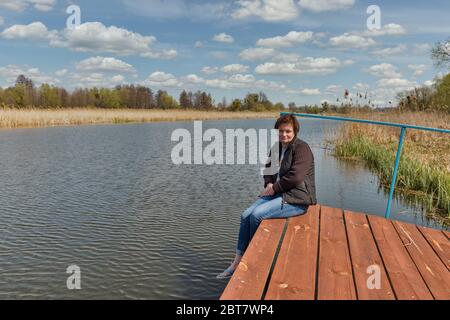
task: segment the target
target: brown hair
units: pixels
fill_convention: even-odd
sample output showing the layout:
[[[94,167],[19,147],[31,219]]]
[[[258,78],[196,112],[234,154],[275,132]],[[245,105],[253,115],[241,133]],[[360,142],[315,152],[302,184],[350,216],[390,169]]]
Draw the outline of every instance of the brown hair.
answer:
[[[290,114],[285,114],[277,119],[276,123],[274,128],[277,129],[283,124],[288,124],[292,125],[294,131],[295,137],[297,137],[300,127],[299,123],[297,119],[294,115]]]

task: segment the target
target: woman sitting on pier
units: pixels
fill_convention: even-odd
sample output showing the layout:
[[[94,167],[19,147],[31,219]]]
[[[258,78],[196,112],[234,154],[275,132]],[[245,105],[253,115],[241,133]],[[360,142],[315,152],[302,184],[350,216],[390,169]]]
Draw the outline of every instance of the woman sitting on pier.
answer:
[[[275,122],[275,129],[278,129],[279,135],[280,164],[278,173],[264,176],[264,189],[257,200],[242,213],[238,240],[235,259],[229,267],[216,277],[221,279],[230,277],[234,272],[257,229],[263,219],[278,218],[286,218],[303,214],[307,211],[309,205],[316,205],[314,159],[313,154],[308,144],[297,137],[299,130],[299,124],[295,116],[291,115],[283,115]],[[270,166],[270,161],[266,166]]]

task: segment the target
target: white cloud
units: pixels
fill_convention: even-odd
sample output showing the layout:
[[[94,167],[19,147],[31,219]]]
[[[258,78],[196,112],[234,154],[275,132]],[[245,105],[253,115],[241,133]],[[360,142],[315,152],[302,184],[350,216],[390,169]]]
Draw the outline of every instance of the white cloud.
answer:
[[[136,71],[133,66],[121,60],[111,57],[107,57],[95,56],[97,57],[92,57],[81,61],[76,64],[76,69],[83,71],[96,72],[100,71],[115,72],[120,72],[133,73]]]
[[[119,84],[124,82],[125,81],[125,77],[122,75],[116,75],[112,77],[111,80],[114,83]]]
[[[300,60],[300,55],[296,53],[292,53],[276,52],[271,59],[272,62],[296,62]]]
[[[316,96],[321,95],[321,93],[319,89],[315,88],[306,88],[302,89],[298,92],[304,95],[311,96]]]
[[[306,58],[301,58],[296,62],[283,62],[281,63],[269,62],[256,66],[255,72],[259,74],[286,75],[291,74],[325,75],[334,73],[343,65],[340,60],[334,57],[328,58],[320,58],[304,57]]]
[[[0,17],[0,25],[1,27],[4,23],[4,19],[1,15]]]
[[[357,83],[353,86],[353,90],[354,89],[358,91],[367,91],[370,87],[369,85],[364,83],[359,82]]]
[[[355,62],[354,60],[350,59],[346,59],[346,61],[345,59],[343,63],[345,66],[349,66],[354,64]]]
[[[260,46],[276,48],[285,47],[291,47],[295,45],[304,43],[313,39],[314,33],[310,31],[304,32],[292,31],[284,36],[278,36],[270,38],[260,39],[257,41],[257,45]]]
[[[400,78],[386,78],[384,79],[380,79],[377,83],[380,88],[388,88],[394,91],[408,90],[413,88],[417,84],[414,82],[412,82],[406,79]]]
[[[234,38],[232,36],[225,33],[219,33],[221,34],[214,35],[213,40],[218,42],[227,43],[232,43],[234,42]]]
[[[248,87],[252,84],[255,83],[256,80],[254,76],[249,74],[241,75],[243,74],[237,74],[231,76],[227,78],[206,79],[204,82],[207,86],[217,88],[227,89],[238,88]]]
[[[148,52],[142,53],[140,56],[145,58],[160,59],[170,60],[175,58],[178,56],[178,52],[177,51],[173,49],[168,49],[170,50],[165,50],[157,52],[150,51]]]
[[[28,0],[28,2],[34,6],[37,10],[42,11],[48,11],[52,10],[56,2],[56,0]]]
[[[226,78],[209,79],[205,80],[205,85],[209,87],[224,89],[228,89],[249,88],[254,89],[279,90],[286,90],[286,85],[273,81],[262,80],[257,80],[253,75],[249,74],[237,74]]]
[[[16,80],[19,75],[24,75],[29,78],[37,85],[44,83],[53,84],[59,83],[58,79],[42,72],[37,68],[33,67],[13,65],[8,65],[4,67],[0,67],[0,78],[4,79],[7,85],[14,85]]]
[[[194,74],[190,74],[185,77],[184,78],[184,82],[192,84],[200,84],[205,82],[206,81],[202,78]]]
[[[256,80],[254,76],[250,74],[244,74],[246,75],[240,74],[237,74],[230,76],[229,80],[236,83],[251,83],[255,81]]]
[[[113,26],[107,27],[99,22],[87,22],[73,29],[65,29],[59,33],[54,30],[50,32],[42,22],[34,22],[28,25],[14,25],[5,30],[0,34],[4,39],[10,39],[47,40],[52,47],[64,47],[74,51],[87,52],[106,52],[121,55],[140,55],[141,57],[161,59],[172,59],[177,57],[177,51],[173,49],[159,51],[153,50],[150,46],[155,43],[156,38],[152,36],[146,36],[121,28]]]
[[[328,94],[336,94],[343,91],[343,87],[340,85],[329,85],[328,87],[327,85],[326,92]]]
[[[98,85],[102,84],[106,81],[103,74],[101,73],[92,73],[87,75],[85,74],[74,73],[71,75],[71,79],[75,81],[79,81],[78,85],[81,87],[85,87]]]
[[[238,88],[241,86],[232,85],[234,84],[230,82],[226,79],[209,79],[205,80],[205,85],[209,87],[224,89],[227,89]]]
[[[243,73],[248,72],[249,68],[248,66],[240,64],[231,64],[223,67],[221,70],[226,73]]]
[[[26,1],[8,0],[0,0],[0,7],[6,9],[14,11],[22,11],[27,7],[27,3]]]
[[[368,72],[372,75],[377,77],[386,78],[400,78],[401,74],[397,72],[397,68],[391,64],[387,63],[380,63],[382,64],[374,65],[368,68]]]
[[[275,50],[271,48],[250,48],[244,50],[240,52],[239,57],[244,60],[254,61],[267,59],[275,54]]]
[[[350,8],[354,5],[355,1],[356,0],[300,0],[299,3],[300,7],[315,12],[331,11]]]
[[[152,87],[150,86],[163,87],[178,87],[182,85],[182,83],[173,75],[169,73],[166,73],[162,71],[155,71],[145,80],[144,80],[143,84]]]
[[[202,48],[204,45],[205,44],[201,41],[196,41],[194,45],[195,48]]]
[[[202,69],[201,71],[206,74],[212,74],[217,73],[219,69],[218,67],[213,67],[207,66],[203,68]]]
[[[413,76],[419,76],[423,74],[427,70],[427,66],[423,64],[416,65],[414,64],[410,64],[409,63],[408,68],[414,71]]]
[[[14,25],[2,31],[0,35],[2,38],[9,39],[16,39],[39,40],[47,40],[51,41],[57,37],[57,31],[49,31],[43,23],[38,21],[39,22],[34,22],[27,25]]]
[[[61,45],[72,49],[76,51],[88,52],[91,51],[97,51],[110,52],[123,55],[142,54],[146,53],[150,50],[149,46],[156,41],[156,38],[152,36],[146,36],[113,26],[107,27],[99,22],[87,22],[73,29],[64,29],[64,36],[65,40]]]
[[[406,34],[406,31],[404,27],[400,25],[391,23],[383,26],[380,30],[367,30],[362,32],[358,31],[351,32],[347,32],[341,35],[330,38],[329,43],[332,46],[342,49],[350,49],[350,48],[363,50],[379,44],[371,37],[387,36],[400,35]],[[400,50],[404,50],[407,48],[403,45],[399,45],[396,47],[383,49],[379,49],[374,52],[375,55],[385,56],[398,53]]]
[[[295,5],[294,0],[238,0],[237,3],[239,8],[232,12],[231,16],[235,19],[244,19],[252,17],[257,17],[269,22],[290,21],[295,19],[298,17],[299,13],[298,7]]]
[[[366,49],[377,44],[373,39],[364,37],[359,35],[347,33],[345,33],[342,35],[330,38],[330,45],[336,47],[343,49],[348,49],[352,48],[357,49]]]
[[[63,76],[67,75],[68,71],[67,69],[59,69],[61,70],[57,70],[55,73],[55,75],[59,77],[63,77]]]
[[[372,51],[371,53],[377,56],[384,57],[386,57],[398,55],[403,53],[407,50],[407,46],[405,44],[401,44],[393,47],[389,47]]]
[[[382,29],[377,30],[377,29],[372,30],[368,30],[363,33],[366,36],[373,37],[377,36],[398,35],[402,35],[406,34],[406,29],[402,26],[398,24],[391,23],[389,24],[383,25]]]
[[[56,0],[0,0],[0,8],[2,8],[14,11],[23,11],[29,7],[30,5],[34,7],[36,9],[40,11],[48,11],[52,10],[56,2]]]
[[[73,87],[88,87],[86,88],[93,87],[113,87],[119,84],[123,84],[125,81],[125,77],[119,74],[112,76],[103,74],[105,73],[97,72],[87,73],[83,71],[82,73],[72,73],[70,77]]]
[[[420,43],[422,44],[417,44],[413,45],[413,53],[419,55],[427,53],[431,53],[430,52],[432,48],[432,45],[427,43]]]

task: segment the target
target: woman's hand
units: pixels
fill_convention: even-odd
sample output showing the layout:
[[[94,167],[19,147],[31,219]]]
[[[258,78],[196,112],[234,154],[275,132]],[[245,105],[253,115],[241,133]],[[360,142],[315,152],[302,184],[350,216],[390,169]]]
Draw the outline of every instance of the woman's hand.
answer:
[[[272,196],[276,193],[275,192],[273,188],[273,184],[272,183],[268,183],[265,189],[261,192],[260,196]]]

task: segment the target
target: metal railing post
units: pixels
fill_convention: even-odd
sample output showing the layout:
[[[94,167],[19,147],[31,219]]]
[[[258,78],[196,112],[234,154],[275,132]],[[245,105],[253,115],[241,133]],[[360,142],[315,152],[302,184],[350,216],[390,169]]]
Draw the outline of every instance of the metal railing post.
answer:
[[[406,131],[406,127],[402,127],[401,130],[398,147],[396,157],[394,169],[390,189],[389,197],[386,209],[385,215],[386,219],[390,217],[390,213],[391,205],[392,200],[395,187],[396,179],[400,160],[402,149],[403,143],[403,139]]]

